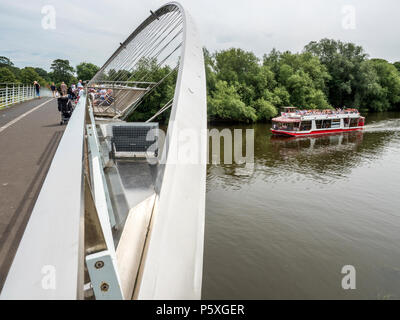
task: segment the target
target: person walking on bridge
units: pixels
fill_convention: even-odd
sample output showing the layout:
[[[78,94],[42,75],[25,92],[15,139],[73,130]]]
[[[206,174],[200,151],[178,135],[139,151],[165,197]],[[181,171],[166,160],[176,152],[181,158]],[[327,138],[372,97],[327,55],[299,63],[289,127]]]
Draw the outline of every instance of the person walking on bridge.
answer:
[[[60,86],[61,91],[61,95],[64,96],[68,95],[67,94],[67,89],[68,89],[66,84],[63,82],[62,82]]]
[[[33,81],[35,82],[33,83],[35,88],[36,94],[36,95],[40,100],[40,85],[37,81]]]
[[[54,82],[53,81],[50,87],[53,95],[53,98],[57,97],[56,96],[56,87]]]

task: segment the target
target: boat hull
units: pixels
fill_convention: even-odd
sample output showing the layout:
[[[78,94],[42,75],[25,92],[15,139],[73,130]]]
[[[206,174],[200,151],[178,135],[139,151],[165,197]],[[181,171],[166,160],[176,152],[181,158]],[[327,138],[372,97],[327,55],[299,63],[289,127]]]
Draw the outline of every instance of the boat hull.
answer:
[[[304,136],[319,135],[330,134],[346,132],[363,130],[364,127],[356,127],[352,128],[340,129],[320,130],[315,130],[304,132],[298,132],[281,130],[271,129],[272,134],[275,135],[285,136],[292,137]]]

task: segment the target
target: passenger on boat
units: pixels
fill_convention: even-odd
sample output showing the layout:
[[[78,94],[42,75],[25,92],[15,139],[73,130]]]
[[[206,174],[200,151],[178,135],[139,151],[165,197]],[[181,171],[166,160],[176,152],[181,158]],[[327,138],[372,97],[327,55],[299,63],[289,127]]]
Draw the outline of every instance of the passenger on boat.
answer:
[[[317,115],[331,115],[348,114],[352,114],[356,113],[357,114],[359,113],[357,109],[346,109],[336,108],[335,110],[329,109],[321,110],[317,109],[307,110],[296,110],[294,114],[302,116]],[[282,113],[283,116],[287,116],[290,114],[286,113]]]

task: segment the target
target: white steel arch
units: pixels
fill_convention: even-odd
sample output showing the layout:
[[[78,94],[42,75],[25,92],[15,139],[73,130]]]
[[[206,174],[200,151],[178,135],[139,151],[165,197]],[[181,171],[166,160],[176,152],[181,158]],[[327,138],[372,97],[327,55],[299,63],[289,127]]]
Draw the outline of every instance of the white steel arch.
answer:
[[[183,44],[175,93],[170,119],[166,143],[168,147],[164,148],[166,163],[155,212],[153,213],[151,235],[135,294],[137,299],[200,299],[202,278],[205,207],[207,144],[206,138],[207,122],[206,91],[205,73],[203,53],[199,35],[191,16],[181,5],[175,2],[170,4],[178,7],[184,17],[184,27]],[[190,160],[182,155],[188,142],[183,139],[187,133],[197,140],[192,142]]]
[[[123,48],[125,44],[137,35],[145,27],[164,13],[178,9],[183,19],[183,37],[178,74],[163,155],[164,163],[160,165],[155,204],[134,293],[135,299],[201,299],[203,256],[207,138],[206,86],[203,53],[198,32],[191,17],[179,3],[171,2],[160,8],[140,25],[105,64],[100,71],[104,69]],[[1,294],[1,299],[83,299],[83,224],[84,200],[83,183],[83,144],[86,107],[83,98],[75,111],[64,134],[34,208]],[[46,274],[55,270],[55,287],[46,287]],[[69,192],[68,204],[64,205],[65,195]]]

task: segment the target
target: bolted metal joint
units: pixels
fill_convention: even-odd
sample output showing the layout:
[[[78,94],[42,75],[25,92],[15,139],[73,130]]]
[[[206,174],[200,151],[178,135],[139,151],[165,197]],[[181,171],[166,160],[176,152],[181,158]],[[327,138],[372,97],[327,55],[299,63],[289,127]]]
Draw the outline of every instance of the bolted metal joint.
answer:
[[[107,292],[109,288],[109,284],[105,282],[102,282],[100,286],[101,291],[106,292]]]

